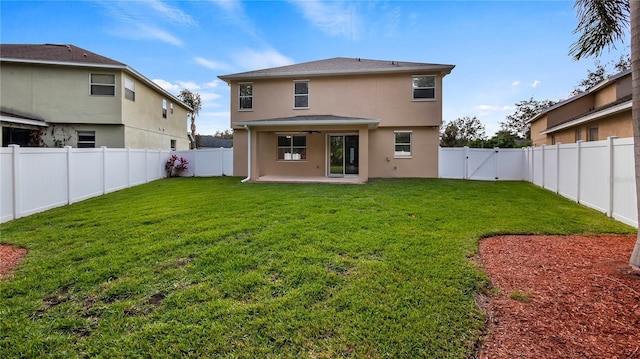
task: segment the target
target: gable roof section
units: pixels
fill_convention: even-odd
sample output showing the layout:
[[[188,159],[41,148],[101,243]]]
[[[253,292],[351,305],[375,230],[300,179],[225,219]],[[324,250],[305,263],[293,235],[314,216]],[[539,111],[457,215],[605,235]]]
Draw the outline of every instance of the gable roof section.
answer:
[[[334,58],[285,66],[258,70],[227,75],[217,76],[221,79],[227,82],[242,80],[307,76],[353,75],[364,74],[395,73],[405,73],[429,71],[437,72],[443,75],[449,74],[455,65],[392,61],[363,59],[359,58],[351,58],[338,57]]]
[[[125,64],[101,55],[92,52],[73,45],[59,44],[0,44],[0,62],[25,63],[46,65],[69,66],[100,68],[119,69],[124,71],[137,78],[150,87],[170,98],[180,106],[190,111],[193,109],[184,103],[178,98],[134,69]]]
[[[539,119],[548,113],[564,105],[574,101],[578,99],[593,93],[623,77],[631,74],[631,69],[626,70],[616,74],[597,84],[591,88],[584,92],[557,103],[545,109],[531,118],[525,123],[531,123]],[[594,109],[597,111],[598,109]]]
[[[72,63],[102,65],[110,65],[120,67],[126,66],[125,64],[78,47],[73,45],[55,44],[45,44],[41,45],[31,44],[0,44],[0,56],[4,59],[11,59],[37,62],[60,63]]]

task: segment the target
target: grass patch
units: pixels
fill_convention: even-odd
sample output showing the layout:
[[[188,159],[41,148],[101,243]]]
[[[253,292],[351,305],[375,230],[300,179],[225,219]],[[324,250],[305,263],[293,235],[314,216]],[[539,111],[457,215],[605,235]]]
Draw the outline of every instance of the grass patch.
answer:
[[[131,188],[0,225],[2,242],[27,247],[30,254],[10,278],[0,281],[0,357],[166,357],[189,356],[248,358],[263,357],[368,357],[373,358],[468,357],[483,327],[483,315],[474,305],[473,295],[489,286],[487,277],[467,259],[477,253],[478,239],[488,235],[512,233],[559,234],[634,233],[634,229],[525,182],[478,182],[447,180],[375,180],[366,185],[290,184],[240,184],[238,178],[173,178]]]
[[[510,295],[509,297],[514,300],[524,303],[529,303],[531,299],[530,297],[531,297],[530,293],[518,290],[514,290]]]

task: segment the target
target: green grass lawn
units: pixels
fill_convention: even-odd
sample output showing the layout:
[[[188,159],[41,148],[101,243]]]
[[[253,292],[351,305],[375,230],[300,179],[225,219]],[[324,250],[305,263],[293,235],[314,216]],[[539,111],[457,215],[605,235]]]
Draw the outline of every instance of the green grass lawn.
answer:
[[[571,234],[634,233],[634,229],[530,184],[519,182],[478,182],[447,180],[374,180],[366,185],[297,184],[240,184],[238,178],[175,178],[153,182],[0,225],[0,242],[26,247],[30,252],[20,267],[8,278],[0,279],[0,357],[163,357],[198,356],[224,358],[324,357],[467,358],[483,327],[483,316],[474,303],[474,294],[488,288],[488,277],[468,259],[477,253],[478,240],[484,236],[511,233]]]

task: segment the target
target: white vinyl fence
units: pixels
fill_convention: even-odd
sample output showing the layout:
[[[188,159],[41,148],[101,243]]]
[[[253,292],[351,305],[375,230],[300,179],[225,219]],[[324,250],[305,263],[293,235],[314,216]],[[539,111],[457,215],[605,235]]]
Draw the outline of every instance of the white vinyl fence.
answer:
[[[189,160],[188,171],[182,176],[219,176],[232,174],[232,149],[211,149],[188,151],[168,151],[137,149],[114,149],[105,147],[94,149],[70,148],[23,148],[12,145],[6,148],[0,148],[0,223],[104,194],[166,177],[165,164],[172,154]]]
[[[615,219],[638,228],[635,183],[635,173],[633,147],[633,138],[619,138],[611,137],[604,141],[574,143],[516,149],[498,149],[440,148],[439,157],[439,177],[444,178],[481,180],[526,180],[584,205],[602,212]]]

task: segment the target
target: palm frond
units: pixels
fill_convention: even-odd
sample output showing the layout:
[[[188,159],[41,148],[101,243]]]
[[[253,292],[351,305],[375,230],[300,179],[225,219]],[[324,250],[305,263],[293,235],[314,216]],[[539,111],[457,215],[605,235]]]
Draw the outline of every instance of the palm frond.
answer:
[[[622,40],[628,29],[630,18],[629,0],[576,0],[574,7],[577,11],[579,22],[573,34],[581,34],[579,38],[571,47],[569,53],[576,60],[586,57],[593,56],[599,56],[605,48],[615,48],[615,43]]]

